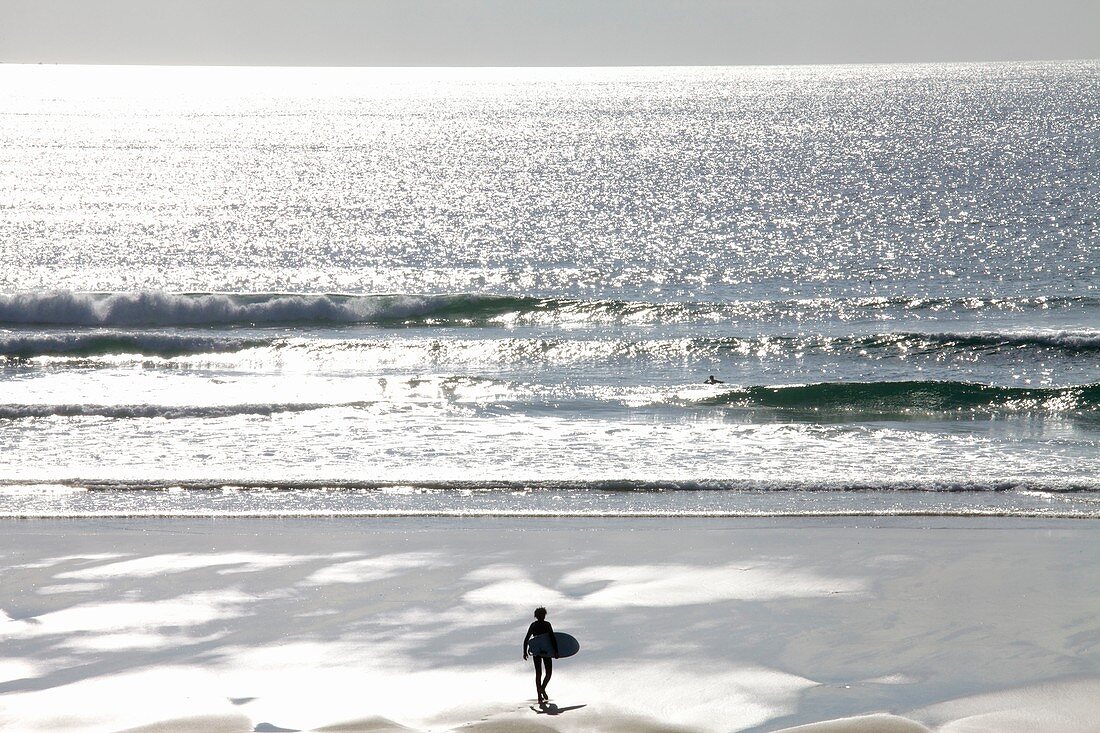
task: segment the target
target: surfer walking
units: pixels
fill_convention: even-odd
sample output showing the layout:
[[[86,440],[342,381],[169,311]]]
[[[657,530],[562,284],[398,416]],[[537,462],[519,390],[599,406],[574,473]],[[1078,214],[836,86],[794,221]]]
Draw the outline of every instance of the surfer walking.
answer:
[[[558,646],[551,624],[545,620],[548,611],[543,607],[539,607],[534,610],[535,621],[530,624],[523,642],[523,659],[527,660],[529,656],[533,656],[535,675],[535,681],[538,698],[538,702],[542,703],[549,700],[546,687],[552,677],[553,659],[558,658]],[[532,638],[548,633],[553,652],[552,657],[544,657],[537,654],[530,655],[528,649],[528,643]],[[545,664],[545,675],[542,674]]]

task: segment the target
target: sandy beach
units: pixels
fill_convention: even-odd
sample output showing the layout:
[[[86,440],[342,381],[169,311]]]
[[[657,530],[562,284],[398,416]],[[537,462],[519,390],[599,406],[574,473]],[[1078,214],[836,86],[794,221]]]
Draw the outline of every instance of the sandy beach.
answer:
[[[936,731],[951,732],[1095,731],[1100,712],[1099,534],[1089,521],[1002,519],[486,519],[402,518],[313,520],[205,519],[4,520],[0,540],[3,561],[0,627],[0,728],[6,731],[755,731]],[[520,659],[522,635],[535,605],[548,605],[551,623],[581,639],[581,654],[557,662],[546,708],[536,707],[530,663]]]

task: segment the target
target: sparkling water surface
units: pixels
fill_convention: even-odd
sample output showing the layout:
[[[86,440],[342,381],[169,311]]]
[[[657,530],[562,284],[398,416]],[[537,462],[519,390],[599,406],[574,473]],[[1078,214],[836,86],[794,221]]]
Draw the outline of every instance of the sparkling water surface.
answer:
[[[637,69],[436,70],[0,67],[0,502],[5,514],[162,513],[1002,513],[1100,515],[1100,63]]]

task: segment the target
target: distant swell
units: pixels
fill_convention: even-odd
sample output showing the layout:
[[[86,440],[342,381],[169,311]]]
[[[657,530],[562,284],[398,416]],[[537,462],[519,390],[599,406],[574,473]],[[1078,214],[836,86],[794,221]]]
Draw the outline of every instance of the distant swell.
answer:
[[[233,352],[253,347],[269,345],[271,341],[182,336],[152,333],[77,333],[73,334],[41,334],[0,336],[0,357],[15,359],[26,359],[44,356],[89,357],[113,354],[135,354],[168,358],[199,353],[216,353]]]
[[[726,319],[800,319],[824,316],[878,314],[884,311],[969,311],[990,309],[1004,311],[1061,308],[1100,308],[1100,299],[1091,297],[1035,298],[913,298],[903,297],[816,299],[714,303],[700,302],[638,302],[615,300],[585,300],[485,294],[405,295],[168,293],[159,291],[100,293],[55,292],[0,295],[0,325],[21,326],[145,327],[376,323],[381,324],[456,323],[475,325],[504,321],[574,321],[596,323],[666,323],[698,321],[711,324]]]
[[[695,404],[752,408],[757,407],[801,411],[875,413],[938,413],[963,410],[979,410],[1006,409],[1011,410],[1094,411],[1100,408],[1100,384],[1071,387],[1047,388],[1018,388],[949,381],[899,381],[895,382],[858,382],[824,383],[790,386],[755,386],[728,390],[719,395],[701,400]]]
[[[84,360],[97,357],[131,355],[141,359],[149,357],[166,358],[229,353],[266,347],[276,351],[307,351],[315,355],[360,352],[403,354],[422,351],[422,358],[511,362],[522,360],[568,361],[615,358],[681,360],[686,356],[707,357],[727,354],[746,356],[778,356],[816,352],[874,358],[959,352],[988,356],[1026,350],[1054,351],[1069,355],[1100,355],[1100,331],[1060,331],[1004,333],[890,333],[827,338],[816,336],[706,337],[666,340],[603,339],[599,340],[543,339],[458,340],[404,341],[389,339],[246,339],[185,334],[96,330],[91,332],[0,334],[0,359],[26,360],[41,357],[61,357]]]
[[[943,332],[937,333],[908,333],[887,334],[853,339],[854,345],[912,348],[918,350],[957,350],[1002,351],[1016,349],[1049,349],[1078,354],[1100,352],[1100,330],[1061,330],[1055,331],[988,332],[960,333]]]
[[[1062,494],[1093,493],[1100,490],[1100,480],[1092,477],[1079,480],[1035,480],[1029,479],[969,480],[948,480],[894,477],[871,480],[792,479],[780,477],[765,479],[520,479],[351,479],[345,478],[279,479],[233,478],[185,479],[175,477],[167,479],[150,478],[138,479],[53,478],[46,480],[0,478],[0,487],[59,486],[91,491],[153,491],[180,489],[197,491],[220,490],[229,487],[245,490],[282,491],[373,491],[402,493],[408,490],[465,493],[534,491],[541,492],[605,492],[618,494],[686,492],[752,492],[772,494],[794,492],[835,493],[914,492],[936,494],[1030,492]]]
[[[243,415],[255,415],[262,416],[280,413],[299,412],[338,407],[358,407],[367,403],[297,403],[243,404],[205,406],[184,405],[180,406],[147,404],[133,405],[60,404],[56,405],[0,405],[0,420],[13,420],[31,418],[71,417],[98,417],[124,419],[132,418],[197,419],[219,418]]]

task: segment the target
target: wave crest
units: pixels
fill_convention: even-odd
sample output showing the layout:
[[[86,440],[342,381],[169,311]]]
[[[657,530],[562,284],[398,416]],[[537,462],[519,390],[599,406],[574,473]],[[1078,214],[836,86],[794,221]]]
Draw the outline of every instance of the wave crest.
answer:
[[[460,323],[473,325],[500,322],[667,323],[718,323],[731,320],[766,321],[875,314],[885,311],[969,311],[989,309],[1013,311],[1058,308],[1099,308],[1100,298],[1086,297],[1041,298],[827,298],[723,302],[644,302],[482,294],[417,295],[407,294],[371,295],[271,293],[264,294],[136,292],[94,293],[58,291],[0,295],[0,324],[15,325],[106,327],[238,326],[291,324],[422,323]]]
[[[84,293],[59,291],[46,293],[20,293],[0,296],[0,323],[14,325],[116,327],[228,326],[295,324],[307,323],[322,324],[383,323],[407,319],[452,318],[459,316],[482,317],[534,306],[538,299],[497,296],[451,295],[422,296],[400,295],[278,294],[178,294],[155,291],[120,293]]]

